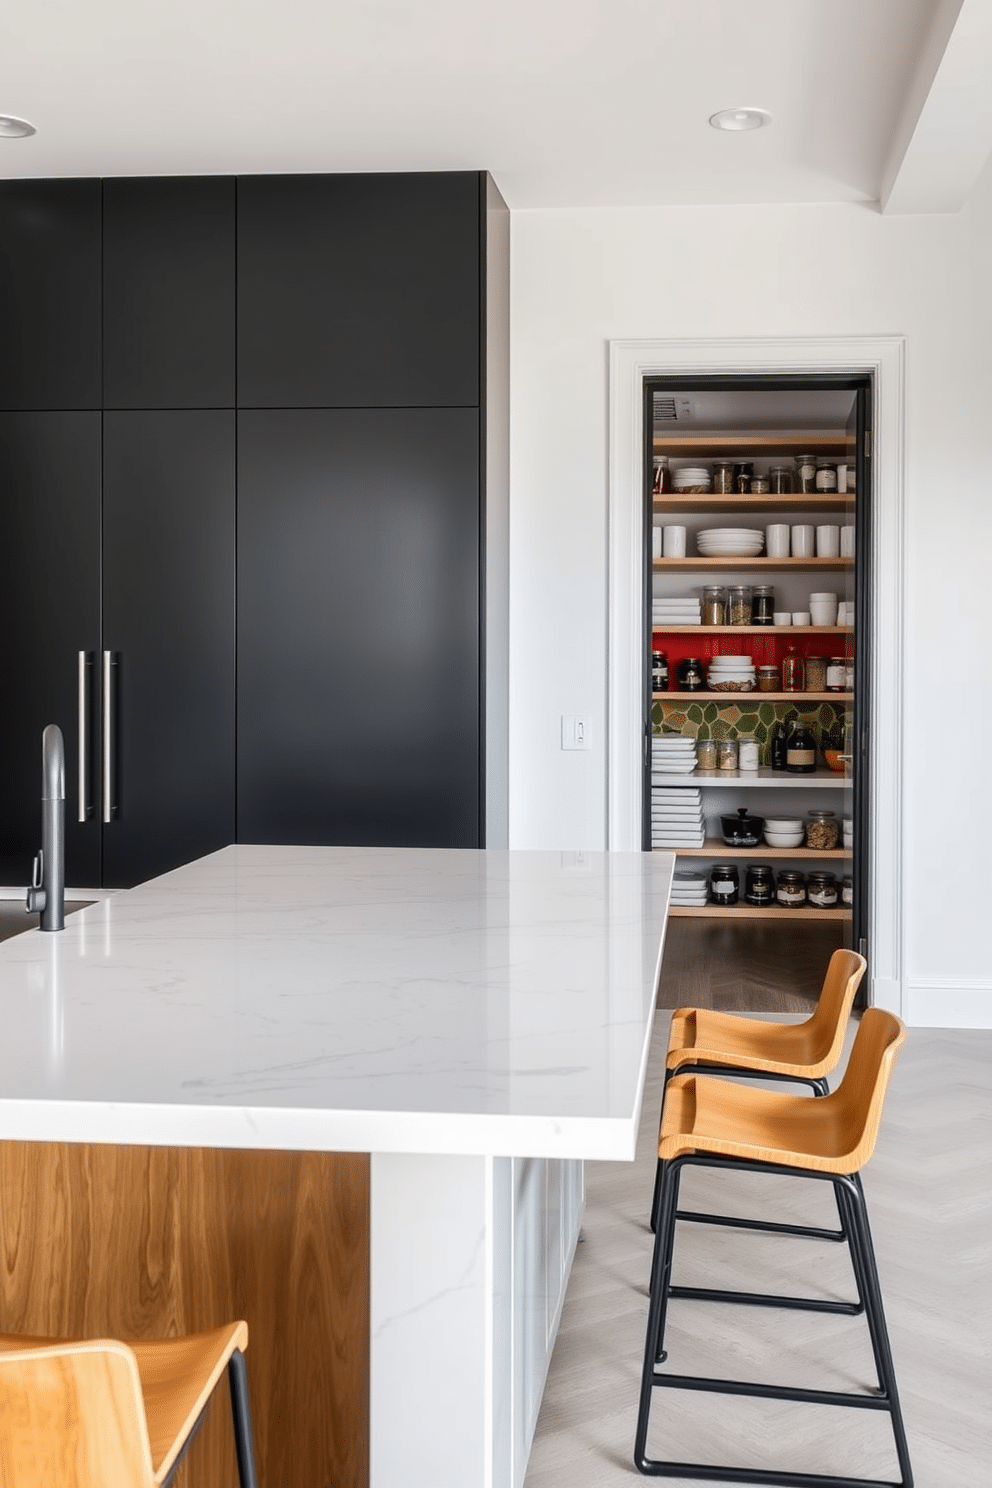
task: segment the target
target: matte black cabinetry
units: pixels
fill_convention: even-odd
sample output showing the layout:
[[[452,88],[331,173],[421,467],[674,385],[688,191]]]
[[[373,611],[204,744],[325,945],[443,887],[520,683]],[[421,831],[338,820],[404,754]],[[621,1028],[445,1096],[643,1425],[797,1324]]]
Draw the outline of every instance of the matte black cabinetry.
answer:
[[[479,653],[479,414],[475,409],[249,411],[239,413],[238,634],[238,833],[240,840],[264,842],[466,846],[479,845],[480,748]]]

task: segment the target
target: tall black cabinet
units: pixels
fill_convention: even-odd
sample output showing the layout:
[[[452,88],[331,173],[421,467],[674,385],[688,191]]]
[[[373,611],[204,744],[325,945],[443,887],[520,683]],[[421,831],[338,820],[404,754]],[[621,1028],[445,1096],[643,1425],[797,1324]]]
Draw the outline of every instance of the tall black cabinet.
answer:
[[[38,834],[41,727],[60,722],[67,744],[67,873],[70,884],[127,886],[232,841],[469,846],[483,843],[483,564],[487,433],[487,349],[506,328],[486,323],[487,232],[506,209],[485,174],[0,182],[0,314],[6,329],[0,389],[0,499],[4,515],[0,594],[0,883],[25,883]]]

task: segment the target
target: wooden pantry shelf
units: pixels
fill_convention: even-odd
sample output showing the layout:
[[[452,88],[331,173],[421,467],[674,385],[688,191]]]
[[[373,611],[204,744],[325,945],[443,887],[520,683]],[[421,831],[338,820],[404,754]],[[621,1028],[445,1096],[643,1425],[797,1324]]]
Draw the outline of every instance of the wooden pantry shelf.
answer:
[[[652,497],[653,512],[672,516],[678,513],[725,515],[730,519],[748,513],[795,511],[836,513],[848,511],[854,506],[856,499],[855,493],[826,493],[819,495],[803,493],[761,493],[757,494],[711,493],[680,493],[673,491]]]
[[[761,636],[778,635],[788,636],[799,635],[853,635],[854,626],[789,626],[721,625],[717,626],[695,625],[674,625],[652,621],[652,632],[664,631],[664,633],[708,636],[713,635]]]
[[[700,848],[672,848],[677,857],[721,858],[746,858],[757,861],[767,859],[785,859],[812,860],[816,859],[851,860],[854,854],[851,849],[836,848],[827,850],[804,847],[790,848],[779,848],[763,843],[753,848],[730,847],[720,838],[708,838]]]
[[[665,770],[652,771],[652,786],[662,789],[701,787],[738,790],[752,788],[768,789],[851,788],[852,779],[842,773],[819,767],[812,773],[801,774],[773,770],[764,766],[755,771],[692,770],[684,773]]]
[[[652,703],[674,700],[681,702],[690,701],[721,702],[725,704],[740,704],[742,700],[753,700],[759,703],[766,702],[818,703],[827,702],[845,703],[853,701],[853,692],[764,692],[754,689],[749,692],[741,691],[669,691],[652,693]]]
[[[834,433],[827,431],[743,432],[729,436],[727,431],[693,431],[684,429],[653,434],[653,451],[678,458],[702,455],[731,460],[743,455],[789,455],[794,458],[797,454],[830,455],[850,454],[853,463],[854,451],[848,435],[841,431]]]
[[[788,920],[851,921],[852,910],[844,908],[823,909],[812,907],[787,908],[776,906],[735,905],[731,906],[708,905],[700,907],[672,904],[669,908],[669,916],[677,917],[712,918],[722,920],[734,918],[769,920]]]
[[[652,567],[655,572],[720,570],[751,571],[763,570],[768,571],[832,571],[853,569],[855,560],[851,558],[802,557],[798,558],[740,557],[719,558],[692,556],[692,557],[652,559]]]

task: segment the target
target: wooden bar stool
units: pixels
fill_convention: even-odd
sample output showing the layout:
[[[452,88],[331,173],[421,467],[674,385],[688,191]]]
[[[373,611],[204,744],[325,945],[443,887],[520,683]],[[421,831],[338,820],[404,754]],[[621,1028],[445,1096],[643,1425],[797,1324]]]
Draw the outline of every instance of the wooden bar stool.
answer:
[[[634,1462],[646,1475],[818,1488],[875,1488],[872,1480],[807,1473],[709,1466],[649,1458],[645,1452],[653,1390],[660,1387],[887,1411],[890,1416],[902,1480],[895,1488],[912,1488],[913,1481],[863,1192],[857,1176],[874,1151],[887,1086],[905,1031],[899,1019],[881,1009],[868,1009],[863,1015],[843,1080],[836,1091],[820,1099],[738,1085],[700,1075],[677,1075],[668,1083],[658,1148],[662,1169]],[[850,1244],[856,1284],[864,1306],[879,1388],[870,1394],[661,1373],[667,1305],[672,1294],[671,1273],[679,1177],[687,1166],[780,1175],[796,1174],[833,1184]],[[794,1299],[778,1299],[779,1305],[792,1305]]]
[[[854,999],[867,967],[864,957],[850,950],[838,949],[831,957],[812,1017],[799,1024],[784,1024],[703,1009],[683,1008],[673,1014],[666,1059],[665,1091],[673,1075],[699,1072],[807,1084],[817,1096],[828,1094],[827,1076],[839,1062]],[[840,1242],[846,1239],[843,1222],[837,1230],[680,1210],[677,1219]],[[657,1166],[650,1225],[656,1228],[661,1176],[661,1162]]]
[[[170,1339],[125,1343],[105,1340],[69,1342],[0,1334],[0,1479],[15,1488],[164,1488],[171,1483],[204,1415],[212,1393],[226,1369],[229,1379],[240,1488],[257,1488],[244,1356],[249,1331],[243,1321],[207,1332]]]

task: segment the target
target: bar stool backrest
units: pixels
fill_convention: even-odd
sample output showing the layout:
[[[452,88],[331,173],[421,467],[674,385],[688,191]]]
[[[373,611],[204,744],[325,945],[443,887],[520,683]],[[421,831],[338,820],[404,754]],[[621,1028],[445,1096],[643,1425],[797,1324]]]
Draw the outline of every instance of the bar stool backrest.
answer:
[[[125,1345],[111,1341],[88,1341],[0,1354],[0,1483],[21,1488],[153,1488],[154,1478],[141,1386],[134,1354]]]
[[[831,956],[815,1010],[805,1025],[811,1036],[811,1041],[825,1070],[831,1070],[839,1059],[847,1026],[857,991],[867,967],[865,958],[852,950],[838,949]]]
[[[899,1018],[883,1009],[869,1008],[862,1015],[842,1081],[832,1096],[825,1099],[835,1106],[842,1150],[857,1152],[856,1164],[849,1171],[860,1169],[872,1156],[876,1144],[886,1093],[899,1051],[905,1039],[905,1026]]]

